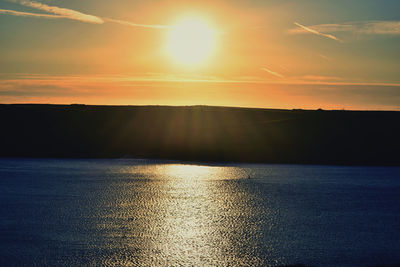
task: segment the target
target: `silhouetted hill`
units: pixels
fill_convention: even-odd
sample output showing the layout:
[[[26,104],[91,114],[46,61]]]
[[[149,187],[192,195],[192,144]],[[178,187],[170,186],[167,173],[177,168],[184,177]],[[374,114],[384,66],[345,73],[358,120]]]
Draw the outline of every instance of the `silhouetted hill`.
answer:
[[[136,157],[193,160],[317,164],[396,165],[400,165],[400,112],[279,110],[198,106],[186,107],[146,106],[96,106],[74,105],[0,105],[1,130],[0,135],[0,156],[5,157]]]

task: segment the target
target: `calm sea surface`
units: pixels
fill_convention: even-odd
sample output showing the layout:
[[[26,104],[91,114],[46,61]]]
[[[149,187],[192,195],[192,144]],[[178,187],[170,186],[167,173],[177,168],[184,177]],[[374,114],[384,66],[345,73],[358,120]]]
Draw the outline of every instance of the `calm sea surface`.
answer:
[[[353,167],[245,164],[217,165],[183,164],[178,162],[141,160],[60,160],[38,159],[0,159],[0,266],[148,266],[152,265],[169,266],[183,265],[206,266],[276,266],[288,264],[304,264],[314,266],[371,266],[400,263],[400,168],[384,167]]]

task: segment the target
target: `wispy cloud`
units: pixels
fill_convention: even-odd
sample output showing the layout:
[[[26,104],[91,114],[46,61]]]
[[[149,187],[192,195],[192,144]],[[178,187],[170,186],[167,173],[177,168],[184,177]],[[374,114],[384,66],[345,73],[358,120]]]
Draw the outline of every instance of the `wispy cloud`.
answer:
[[[296,22],[294,22],[294,24],[302,29],[301,33],[302,32],[306,32],[321,36],[334,40],[339,42],[343,42],[335,36],[331,34],[324,33],[321,31],[316,30],[313,26],[313,28],[305,26]]]
[[[105,22],[110,22],[133,27],[149,28],[158,29],[163,29],[171,27],[167,25],[149,24],[144,24],[136,23],[128,21],[109,18],[103,18],[98,16],[87,14],[74,10],[55,6],[51,6],[41,3],[35,1],[19,0],[7,0],[7,1],[19,4],[28,7],[47,12],[53,14],[45,14],[26,12],[16,11],[14,10],[0,9],[0,14],[7,14],[16,16],[33,17],[41,18],[58,19],[68,19],[75,20],[88,23],[98,24],[102,24]]]
[[[41,3],[33,1],[19,0],[8,0],[10,1],[25,6],[44,11],[57,15],[70,19],[89,23],[100,24],[104,23],[103,19],[99,17],[92,15],[86,14],[81,12],[66,8],[63,8],[55,6],[51,6]]]
[[[66,18],[63,16],[48,14],[42,14],[26,12],[15,11],[13,10],[0,9],[0,14],[7,14],[16,16],[31,17],[36,17],[53,19],[62,18]]]
[[[264,71],[272,75],[280,78],[284,78],[285,77],[281,74],[273,71],[267,68],[263,67],[264,68],[260,68],[260,70]]]
[[[4,74],[0,73],[0,90],[10,89],[10,83],[25,84],[37,80],[37,84],[46,85],[44,84],[56,82],[63,85],[66,89],[72,84],[78,83],[82,85],[91,85],[101,83],[111,86],[116,83],[121,84],[125,84],[143,86],[143,83],[151,82],[158,83],[211,83],[242,84],[264,84],[309,85],[353,86],[368,86],[393,87],[400,88],[400,83],[382,82],[371,82],[367,81],[363,82],[348,81],[340,77],[333,76],[311,75],[286,77],[285,79],[273,81],[256,76],[242,77],[231,77],[229,78],[223,77],[196,75],[188,75],[161,73],[144,73],[136,75],[111,75],[107,76],[101,75],[54,75],[32,74],[23,74],[19,73],[13,74]]]
[[[313,31],[325,34],[329,32],[346,32],[362,34],[373,35],[400,35],[400,21],[356,21],[354,22],[349,22],[334,24],[322,24],[314,25],[304,28],[303,27],[299,28],[292,29],[288,32],[295,34],[308,33],[310,29]],[[294,23],[298,26],[300,25]]]
[[[323,59],[327,61],[331,61],[331,58],[323,54],[319,54],[318,56]]]
[[[308,81],[338,81],[342,80],[342,78],[334,76],[330,76],[314,75],[306,75],[301,77],[301,79]]]
[[[2,103],[64,103],[109,104],[146,105],[150,104],[181,105],[196,105],[200,104],[219,105],[243,105],[244,101],[235,102],[239,96],[250,96],[258,101],[248,106],[279,108],[316,108],[333,109],[345,107],[347,109],[368,109],[399,110],[400,97],[398,93],[400,88],[400,84],[376,83],[321,82],[301,81],[275,81],[243,80],[239,81],[227,80],[206,81],[206,83],[195,83],[183,90],[182,87],[188,80],[178,81],[163,78],[164,74],[158,80],[153,74],[149,77],[113,76],[107,77],[73,76],[30,75],[0,80],[0,98]],[[208,95],[215,95],[214,85],[210,87],[210,83],[218,83],[220,96],[211,101]],[[197,93],[199,89],[203,92],[204,98],[199,98]],[[186,94],[187,90],[193,90],[193,94]]]
[[[111,22],[123,25],[135,27],[150,28],[159,29],[163,29],[171,27],[167,25],[147,24],[140,24],[132,22],[121,20],[114,19],[108,18],[104,18],[105,21],[110,22]]]

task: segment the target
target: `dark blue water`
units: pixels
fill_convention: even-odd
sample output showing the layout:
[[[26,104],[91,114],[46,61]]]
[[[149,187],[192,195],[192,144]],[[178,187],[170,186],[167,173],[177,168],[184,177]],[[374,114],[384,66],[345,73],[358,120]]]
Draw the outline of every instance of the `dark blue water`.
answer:
[[[191,165],[172,162],[141,160],[61,160],[29,159],[0,159],[0,266],[143,266],[156,265],[233,266],[276,266],[290,264],[304,264],[314,266],[372,266],[400,263],[400,168],[386,167],[351,167],[283,165]]]

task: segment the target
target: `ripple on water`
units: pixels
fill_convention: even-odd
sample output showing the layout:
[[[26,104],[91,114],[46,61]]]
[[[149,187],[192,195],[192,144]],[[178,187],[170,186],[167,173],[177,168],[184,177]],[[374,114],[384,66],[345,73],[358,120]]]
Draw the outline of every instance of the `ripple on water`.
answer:
[[[373,168],[281,165],[202,165],[140,160],[11,160],[1,159],[0,167],[0,264],[65,266],[82,265],[96,266],[101,265],[113,266],[162,265],[225,266],[229,265],[258,266],[302,263],[317,266],[361,266],[400,262],[400,228],[398,222],[400,211],[400,198],[398,194],[400,168]]]

